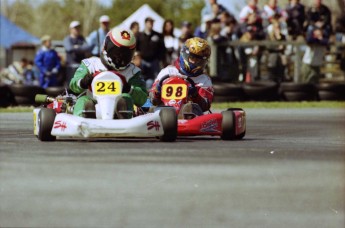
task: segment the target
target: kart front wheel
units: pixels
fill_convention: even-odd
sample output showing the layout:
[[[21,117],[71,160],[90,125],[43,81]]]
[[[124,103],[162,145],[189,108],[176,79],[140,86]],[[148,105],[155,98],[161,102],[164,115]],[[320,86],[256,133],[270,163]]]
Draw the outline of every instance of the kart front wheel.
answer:
[[[52,136],[51,133],[53,126],[56,114],[56,112],[52,109],[46,108],[42,108],[39,113],[38,118],[38,139],[42,141],[54,141],[56,140],[56,136]]]
[[[176,141],[177,135],[177,116],[176,112],[174,108],[162,108],[160,111],[160,116],[163,127],[164,134],[163,135],[159,137],[161,141],[167,142],[171,142]]]
[[[234,113],[230,110],[226,111],[223,111],[222,114],[222,132],[221,139],[226,140],[231,140],[236,138],[235,131],[235,118]]]

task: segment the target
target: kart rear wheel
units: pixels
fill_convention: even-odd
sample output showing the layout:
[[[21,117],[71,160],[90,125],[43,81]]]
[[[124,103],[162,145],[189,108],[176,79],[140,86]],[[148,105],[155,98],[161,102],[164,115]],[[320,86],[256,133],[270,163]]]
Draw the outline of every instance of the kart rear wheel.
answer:
[[[56,113],[53,109],[43,108],[42,108],[39,113],[38,118],[38,139],[42,141],[54,141],[56,140],[56,136],[52,136],[51,133],[53,126],[56,114]]]
[[[222,132],[221,139],[225,140],[229,140],[236,139],[235,130],[235,118],[234,113],[230,110],[226,111],[223,111],[222,114]]]
[[[177,135],[177,116],[176,112],[174,108],[162,108],[160,111],[160,116],[163,127],[164,134],[158,138],[161,140],[159,141],[170,142],[176,141]]]

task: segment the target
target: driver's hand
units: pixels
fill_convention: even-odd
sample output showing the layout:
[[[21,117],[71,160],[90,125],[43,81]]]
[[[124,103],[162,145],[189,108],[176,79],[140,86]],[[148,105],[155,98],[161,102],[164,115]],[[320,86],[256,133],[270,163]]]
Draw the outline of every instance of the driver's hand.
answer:
[[[130,84],[129,83],[125,83],[123,86],[122,91],[122,93],[130,93],[130,92],[132,88]]]
[[[155,94],[154,92],[155,96],[156,97],[160,97],[161,95],[161,87],[159,83],[158,82],[155,88]]]
[[[93,79],[93,75],[89,74],[87,74],[84,78],[80,80],[80,87],[84,89],[87,89],[91,84]]]
[[[188,93],[190,97],[196,97],[198,95],[198,91],[196,87],[189,87],[188,89]]]

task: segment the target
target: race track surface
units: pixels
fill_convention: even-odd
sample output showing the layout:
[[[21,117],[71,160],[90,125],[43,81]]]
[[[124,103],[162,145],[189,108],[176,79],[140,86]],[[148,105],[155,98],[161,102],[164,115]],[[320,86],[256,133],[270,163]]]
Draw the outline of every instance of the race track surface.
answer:
[[[345,228],[345,110],[339,109],[247,109],[247,135],[243,141],[222,141],[217,137],[187,138],[180,138],[174,143],[162,143],[154,139],[79,140],[68,140],[52,142],[40,142],[32,134],[33,123],[31,113],[0,113],[0,227],[214,227],[223,227],[246,228],[250,227]]]

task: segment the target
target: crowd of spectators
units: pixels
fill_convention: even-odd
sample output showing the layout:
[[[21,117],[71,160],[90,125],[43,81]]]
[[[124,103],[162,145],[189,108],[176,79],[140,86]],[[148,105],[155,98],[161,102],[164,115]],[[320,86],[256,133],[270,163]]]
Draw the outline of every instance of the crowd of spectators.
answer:
[[[289,0],[287,6],[279,6],[277,0],[268,0],[261,10],[258,5],[258,0],[247,0],[247,5],[240,11],[238,20],[222,5],[215,0],[208,0],[201,12],[201,20],[200,25],[193,25],[188,21],[183,21],[179,26],[181,33],[177,38],[174,33],[175,25],[171,19],[167,19],[163,24],[162,33],[153,30],[154,20],[150,17],[146,18],[142,33],[138,22],[133,22],[130,27],[137,39],[137,49],[132,62],[141,68],[147,87],[149,89],[161,68],[174,63],[178,57],[181,46],[188,38],[197,37],[207,39],[210,43],[217,44],[232,41],[246,42],[259,40],[278,41],[295,40],[299,41],[304,40],[307,44],[304,50],[301,73],[303,82],[318,82],[320,75],[320,68],[323,64],[323,58],[327,50],[330,38],[334,35],[336,41],[345,43],[345,14],[341,15],[337,18],[335,26],[332,26],[331,12],[328,7],[319,0],[313,0],[312,6],[306,7],[298,0]],[[289,46],[275,44],[263,46],[244,44],[239,46],[217,46],[217,77],[223,81],[254,81],[262,79],[260,65],[264,52],[267,62],[267,79],[278,82],[291,80],[286,68],[289,58]],[[56,78],[60,68],[60,62],[55,51],[51,47],[51,39],[48,35],[41,38],[42,47],[38,52],[35,59],[36,68],[25,59],[18,63],[14,63],[3,72],[1,81],[9,84],[13,83],[32,84],[39,85],[44,88],[61,84]],[[110,19],[106,14],[99,18],[100,27],[85,37],[81,34],[81,23],[77,21],[72,21],[69,26],[70,33],[64,38],[63,42],[66,53],[66,71],[63,85],[67,85],[78,67],[82,59],[92,56],[100,56],[101,48],[105,36],[110,28]],[[341,69],[345,70],[345,52],[344,47],[338,47],[339,53],[338,57],[341,61]]]

